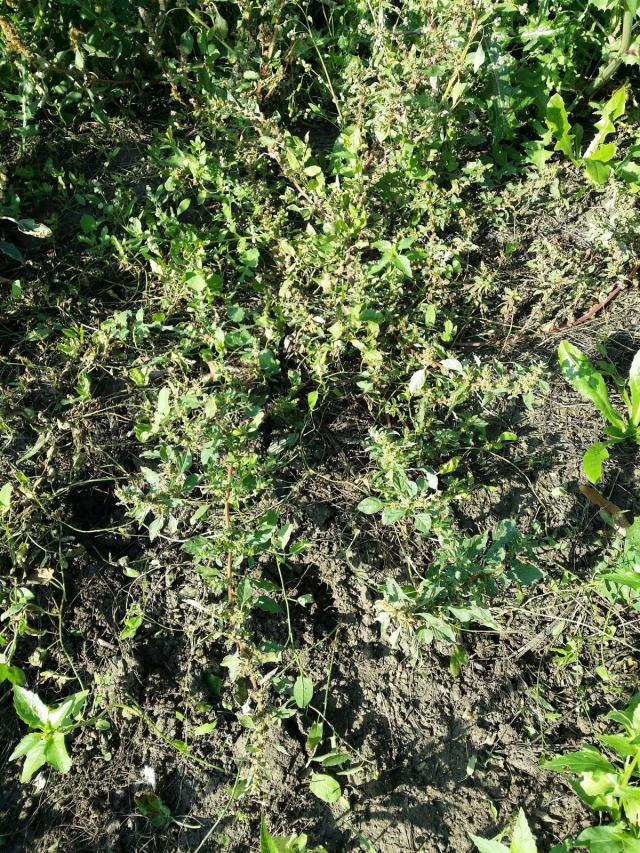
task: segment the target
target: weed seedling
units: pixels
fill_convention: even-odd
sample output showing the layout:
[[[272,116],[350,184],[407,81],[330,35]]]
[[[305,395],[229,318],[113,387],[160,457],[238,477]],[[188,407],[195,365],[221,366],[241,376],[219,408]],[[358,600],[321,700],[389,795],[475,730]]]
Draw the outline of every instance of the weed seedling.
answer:
[[[603,376],[581,350],[564,339],[557,350],[562,375],[585,399],[590,400],[609,425],[603,430],[607,436],[606,440],[593,443],[585,452],[583,458],[583,470],[587,478],[594,484],[601,479],[603,462],[609,457],[608,448],[628,439],[633,439],[640,445],[640,352],[636,353],[631,365],[627,382],[627,388],[622,389],[622,396],[627,408],[627,415],[622,415],[615,410],[610,401],[606,384]]]
[[[470,834],[471,839],[479,853],[537,853],[538,848],[534,837],[528,824],[524,811],[520,809],[516,818],[511,835],[511,842],[508,847],[501,843],[500,839],[504,836],[505,832],[500,833],[497,839],[489,840]]]
[[[73,763],[66,749],[65,735],[75,727],[77,719],[81,716],[88,693],[85,690],[72,695],[55,707],[47,706],[36,694],[16,684],[13,689],[15,711],[20,718],[32,730],[23,737],[10,756],[10,760],[25,757],[21,778],[26,783],[46,762],[61,773],[67,773]]]
[[[586,829],[573,841],[567,843],[598,853],[632,853],[640,850],[640,755],[640,692],[632,698],[627,708],[622,711],[611,711],[606,718],[619,724],[619,731],[613,734],[600,735],[598,739],[611,757],[608,757],[593,746],[587,745],[575,752],[559,756],[542,764],[546,769],[570,775],[572,788],[583,801],[594,810],[609,815],[611,824],[593,826]]]

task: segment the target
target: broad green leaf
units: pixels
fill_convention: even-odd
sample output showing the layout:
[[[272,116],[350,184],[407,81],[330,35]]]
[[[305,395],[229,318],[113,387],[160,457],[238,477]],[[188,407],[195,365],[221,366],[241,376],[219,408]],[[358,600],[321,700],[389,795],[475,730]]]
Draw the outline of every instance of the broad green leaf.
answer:
[[[261,370],[267,374],[271,375],[279,372],[281,368],[271,349],[265,349],[259,353],[259,365]]]
[[[313,696],[313,682],[311,678],[300,675],[295,681],[293,689],[293,697],[296,704],[300,709],[307,707],[311,701]]]
[[[132,639],[136,635],[144,620],[143,614],[139,613],[134,613],[126,617],[123,627],[119,635],[120,640]]]
[[[56,707],[49,710],[49,721],[53,728],[62,728],[71,724],[78,715],[82,712],[88,695],[88,691],[84,690],[70,696]]]
[[[205,723],[195,727],[191,733],[195,736],[202,736],[210,733],[216,730],[218,725],[217,721],[211,721],[213,722]]]
[[[25,683],[25,677],[23,672],[19,667],[13,666],[3,662],[0,662],[0,684],[5,681],[9,681],[10,684],[15,685],[21,685]]]
[[[314,757],[314,761],[320,762],[326,767],[339,766],[347,762],[350,758],[349,753],[341,752],[337,750],[334,750],[326,754]]]
[[[410,260],[406,256],[402,255],[393,255],[391,259],[392,264],[403,273],[405,277],[412,278],[413,276]]]
[[[164,527],[165,521],[164,517],[160,515],[154,518],[149,525],[148,529],[148,533],[150,541],[154,541],[158,536]]]
[[[24,722],[31,728],[40,728],[45,725],[48,720],[49,709],[40,699],[36,694],[18,685],[14,685],[13,690],[15,710],[20,719]]]
[[[260,853],[281,853],[281,849],[269,832],[266,823],[264,816],[261,819],[260,844]]]
[[[67,751],[63,732],[57,731],[45,741],[45,759],[54,769],[61,773],[67,773],[71,767],[71,759]]]
[[[12,493],[13,487],[11,483],[5,483],[0,490],[0,513],[6,512],[10,509]]]
[[[357,507],[358,511],[368,515],[374,514],[380,511],[384,506],[383,502],[375,497],[371,496],[362,500]]]
[[[615,143],[600,143],[590,155],[588,159],[604,163],[608,163],[615,155],[617,151],[617,147]]]
[[[637,826],[640,824],[640,789],[629,785],[623,785],[616,789],[616,794],[621,800],[627,819],[632,825]]]
[[[599,741],[622,757],[633,756],[637,754],[640,750],[640,745],[634,744],[631,739],[621,735],[602,735],[597,737]]]
[[[418,513],[414,518],[414,523],[417,530],[424,535],[429,535],[432,525],[432,518],[430,514],[426,513]]]
[[[21,757],[32,749],[42,740],[43,736],[40,732],[31,732],[22,738],[13,751],[8,760],[10,761]]]
[[[509,853],[508,848],[495,840],[484,839],[476,835],[470,834],[470,837],[479,853]]]
[[[519,809],[513,831],[510,853],[537,853],[537,847],[535,839],[529,827],[524,811]]]
[[[383,511],[381,520],[383,525],[390,525],[394,524],[405,516],[406,512],[405,508],[391,507],[386,507]]]
[[[606,442],[596,442],[589,447],[583,456],[582,465],[584,473],[588,480],[593,483],[597,483],[602,477],[602,467],[605,460],[609,458],[609,455]]]
[[[549,761],[543,762],[542,765],[545,769],[557,771],[567,771],[579,774],[582,773],[616,773],[615,769],[612,764],[593,747],[587,746],[581,750],[556,757]]]
[[[337,801],[342,794],[341,787],[338,781],[330,775],[317,773],[313,773],[310,782],[310,790],[317,798],[325,802],[329,803]]]
[[[28,782],[33,775],[39,770],[46,761],[45,750],[45,742],[44,738],[39,738],[38,742],[26,753],[21,776],[21,782]]]
[[[154,827],[161,829],[166,828],[173,820],[171,813],[169,809],[155,793],[148,791],[139,791],[134,794],[135,803],[141,814],[147,818]]]
[[[586,399],[590,400],[605,419],[621,430],[625,430],[625,422],[615,411],[611,405],[603,377],[595,368],[586,356],[576,346],[565,340],[559,345],[558,352],[561,373],[568,382]]]
[[[461,624],[466,624],[472,622],[476,622],[497,631],[500,630],[490,611],[482,607],[475,603],[471,603],[467,607],[461,608],[450,606],[449,610]]]
[[[461,81],[457,81],[452,88],[450,93],[452,107],[455,107],[458,102],[467,89],[469,85]]]
[[[605,573],[598,576],[603,579],[611,581],[620,585],[628,587],[635,590],[640,590],[640,573],[636,572],[633,569],[629,569],[625,571],[621,570],[615,572]]]
[[[45,225],[32,219],[17,219],[11,216],[3,215],[0,220],[9,221],[13,222],[21,233],[25,233],[32,237],[40,239],[49,238],[52,234],[51,229]]]
[[[611,168],[607,163],[595,158],[589,158],[582,161],[588,178],[596,185],[604,185],[609,179],[611,172]]]
[[[170,400],[171,392],[169,387],[165,386],[159,390],[156,411],[157,417],[161,419],[167,416],[170,411]]]
[[[0,241],[0,251],[12,259],[20,263],[24,263],[24,258],[22,254],[16,246],[12,243],[5,241]]]
[[[513,558],[508,575],[512,576],[517,582],[525,586],[535,583],[544,577],[544,573],[537,567]]]
[[[631,403],[630,408],[630,417],[631,423],[635,426],[640,425],[640,349],[635,355],[630,368],[628,381],[630,392]]]
[[[89,234],[96,231],[98,226],[96,219],[92,216],[88,214],[83,214],[81,217],[79,222],[81,230],[86,234]]]
[[[573,143],[574,138],[570,131],[571,130],[565,105],[561,95],[556,93],[552,96],[548,102],[546,110],[546,122],[553,135],[556,140],[555,150],[562,152],[574,161],[575,158]]]
[[[640,853],[640,839],[635,838],[623,823],[614,825],[591,827],[580,833],[576,840],[577,844],[588,849],[592,853]]]
[[[627,86],[620,86],[611,96],[603,108],[602,115],[608,116],[615,121],[618,118],[624,113],[625,108],[627,101]]]

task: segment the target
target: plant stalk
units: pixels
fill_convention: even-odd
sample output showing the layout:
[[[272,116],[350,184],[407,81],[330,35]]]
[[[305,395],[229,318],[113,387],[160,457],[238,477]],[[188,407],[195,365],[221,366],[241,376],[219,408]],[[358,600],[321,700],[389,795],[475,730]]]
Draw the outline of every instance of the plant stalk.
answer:
[[[633,35],[633,23],[634,13],[626,7],[626,3],[622,0],[624,9],[622,21],[622,33],[618,52],[600,72],[589,90],[589,95],[591,96],[601,89],[615,74],[620,67],[630,47]]]

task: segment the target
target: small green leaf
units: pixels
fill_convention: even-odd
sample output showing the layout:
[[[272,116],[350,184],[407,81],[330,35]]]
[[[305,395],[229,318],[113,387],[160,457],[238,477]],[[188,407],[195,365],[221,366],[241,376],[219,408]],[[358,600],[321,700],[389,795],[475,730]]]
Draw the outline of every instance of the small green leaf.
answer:
[[[307,402],[309,410],[312,411],[314,410],[317,404],[318,398],[318,391],[314,390],[307,394]]]
[[[390,525],[394,524],[402,518],[403,518],[406,513],[406,509],[395,507],[384,507],[381,520],[383,525]]]
[[[46,762],[45,749],[45,741],[42,736],[34,744],[30,750],[25,755],[25,759],[21,776],[21,782],[28,782],[31,778]]]
[[[177,216],[179,216],[183,213],[189,208],[191,201],[188,197],[184,199],[182,199],[178,206],[177,211]]]
[[[275,839],[271,835],[268,830],[264,816],[261,817],[260,839],[260,853],[282,853],[281,847],[277,844]]]
[[[629,385],[631,402],[630,405],[630,421],[635,426],[640,426],[640,349],[635,355],[630,368],[628,381]]]
[[[625,757],[638,755],[639,750],[638,744],[633,743],[632,739],[621,735],[601,735],[597,737],[599,741],[619,755]]]
[[[537,853],[537,847],[535,839],[529,827],[524,811],[519,809],[515,824],[513,829],[510,853]]]
[[[597,483],[602,477],[602,469],[604,461],[609,458],[609,455],[606,442],[596,442],[589,447],[583,456],[582,465],[585,475],[590,482]]]
[[[414,518],[414,523],[416,528],[421,534],[425,535],[429,535],[432,525],[432,518],[430,514],[426,513],[418,513]]]
[[[160,515],[154,518],[149,525],[148,530],[149,540],[154,541],[158,536],[164,527],[165,521],[164,517]]]
[[[575,841],[581,847],[585,847],[592,853],[640,853],[640,839],[636,838],[623,822],[612,825],[590,827],[582,831]]]
[[[148,376],[144,371],[139,368],[131,368],[129,371],[129,375],[135,384],[139,387],[143,387],[148,384]]]
[[[479,853],[509,853],[508,848],[494,840],[484,839],[476,835],[470,834],[470,837]]]
[[[20,685],[24,684],[26,679],[22,670],[16,666],[12,666],[4,662],[0,662],[0,684],[5,681],[7,681],[13,685]]]
[[[310,750],[314,750],[322,741],[324,734],[324,724],[320,721],[316,721],[311,726],[307,735],[307,745]]]
[[[311,701],[313,696],[313,682],[311,678],[300,675],[295,681],[293,689],[293,697],[296,704],[300,709],[307,707]]]
[[[63,774],[68,772],[72,763],[67,751],[63,732],[57,731],[45,741],[45,759],[54,769]]]
[[[608,164],[594,157],[587,158],[582,161],[584,165],[586,174],[593,184],[600,186],[606,184],[609,179],[612,170]]]
[[[217,721],[214,721],[196,726],[193,730],[193,736],[200,736],[211,733],[217,729]]]
[[[357,507],[358,511],[368,515],[374,514],[380,511],[384,506],[383,502],[375,497],[371,496],[362,500]]]
[[[0,251],[12,259],[20,263],[24,263],[24,258],[22,254],[14,244],[9,242],[4,241],[0,241]]]
[[[83,232],[87,234],[97,231],[97,224],[96,219],[92,216],[87,214],[83,214],[80,219],[80,227]]]
[[[627,91],[627,86],[620,86],[611,96],[602,111],[603,116],[608,116],[610,119],[615,120],[623,115],[626,107]],[[636,6],[638,0],[626,0],[627,4],[631,1]]]
[[[625,422],[615,411],[611,405],[605,383],[602,376],[582,352],[568,341],[564,340],[559,346],[558,353],[561,373],[568,382],[586,399],[590,400],[605,419],[614,426],[621,430],[625,430]]]
[[[165,386],[159,390],[156,407],[157,417],[161,419],[167,416],[170,411],[170,402],[171,392],[169,387]]]
[[[38,742],[42,740],[43,736],[41,732],[31,732],[22,738],[13,751],[8,760],[11,761],[21,757],[24,755],[36,746]]]
[[[546,123],[556,141],[555,150],[562,152],[573,160],[575,159],[574,148],[574,137],[570,132],[571,128],[569,123],[568,116],[564,102],[561,96],[556,93],[548,101],[546,112]]]
[[[163,829],[172,823],[173,819],[169,809],[156,794],[150,791],[139,791],[134,794],[134,798],[136,806],[142,815],[148,819],[153,826],[159,829]]]
[[[584,773],[610,773],[614,774],[616,771],[612,764],[593,747],[586,746],[581,750],[556,757],[549,761],[543,762],[542,765],[545,769],[557,771],[567,771],[579,774]]]
[[[84,690],[70,696],[56,707],[49,710],[49,722],[53,728],[63,728],[71,724],[81,713],[84,707],[88,695],[88,691]]]
[[[317,773],[313,773],[310,782],[310,791],[319,799],[328,803],[336,802],[340,797],[342,793],[341,787],[338,781],[330,775]]]
[[[404,276],[411,279],[413,276],[410,260],[406,256],[394,254],[391,258],[392,265],[400,270]]]
[[[261,370],[268,375],[272,375],[279,372],[281,368],[279,363],[270,349],[264,349],[259,355],[259,365]]]
[[[0,490],[0,513],[6,512],[10,509],[13,487],[11,483],[5,483]]]
[[[13,690],[15,710],[20,719],[24,722],[31,728],[41,728],[48,722],[49,710],[36,694],[18,685],[14,685]]]
[[[143,622],[143,614],[139,613],[134,613],[125,618],[124,626],[119,635],[120,640],[130,639],[134,637],[141,626]]]

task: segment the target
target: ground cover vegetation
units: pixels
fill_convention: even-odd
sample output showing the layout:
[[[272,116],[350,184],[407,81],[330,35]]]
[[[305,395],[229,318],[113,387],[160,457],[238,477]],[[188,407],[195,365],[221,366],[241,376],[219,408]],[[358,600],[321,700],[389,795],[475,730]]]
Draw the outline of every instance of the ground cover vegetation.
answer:
[[[0,556],[0,718],[3,732],[0,843],[6,850],[345,851],[640,851],[640,700],[637,657],[640,532],[636,467],[640,405],[637,269],[640,139],[636,93],[640,24],[637,0],[334,0],[160,0],[137,3],[6,0],[0,9],[0,378]]]

